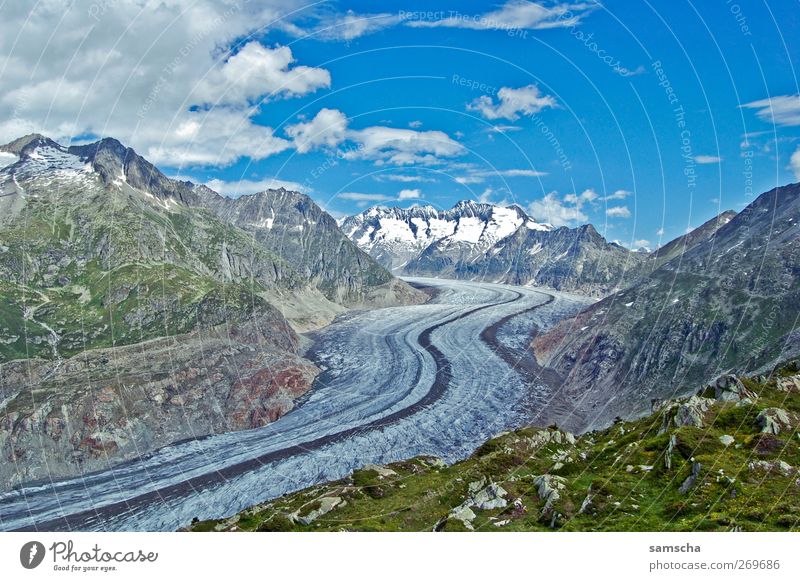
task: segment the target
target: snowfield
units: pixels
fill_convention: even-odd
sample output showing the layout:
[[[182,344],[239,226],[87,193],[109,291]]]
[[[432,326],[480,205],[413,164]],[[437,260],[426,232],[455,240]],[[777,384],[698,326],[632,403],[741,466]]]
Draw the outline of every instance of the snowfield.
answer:
[[[0,495],[0,529],[76,530],[175,530],[193,520],[224,517],[258,502],[323,481],[338,479],[367,463],[386,463],[422,454],[437,455],[449,463],[465,457],[489,437],[525,421],[520,401],[543,386],[530,386],[481,337],[482,330],[508,317],[496,340],[521,348],[531,324],[548,326],[580,307],[581,299],[554,292],[511,286],[433,279],[409,279],[438,289],[436,299],[423,305],[382,309],[348,314],[317,335],[311,354],[323,370],[310,394],[293,411],[272,424],[255,430],[228,433],[169,446],[147,457],[79,478],[20,489]]]

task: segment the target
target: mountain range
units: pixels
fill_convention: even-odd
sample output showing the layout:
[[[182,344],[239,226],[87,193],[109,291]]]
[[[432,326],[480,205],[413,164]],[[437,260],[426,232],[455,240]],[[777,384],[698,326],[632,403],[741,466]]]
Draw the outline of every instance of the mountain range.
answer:
[[[396,278],[342,235],[334,220],[305,195],[276,189],[237,199],[226,198],[204,186],[168,178],[145,159],[112,138],[81,146],[64,147],[41,135],[30,135],[0,147],[12,163],[0,169],[0,412],[0,450],[6,460],[0,469],[7,485],[39,478],[72,475],[143,454],[180,439],[264,425],[292,409],[294,400],[308,390],[319,370],[303,356],[299,331],[319,327],[349,308],[423,302],[427,297]]]
[[[544,287],[596,296],[604,296],[626,287],[638,278],[670,258],[714,234],[715,229],[735,214],[728,211],[653,253],[643,249],[632,251],[615,242],[607,242],[590,223],[573,228],[538,223],[516,204],[508,207],[462,200],[449,210],[438,210],[431,206],[416,206],[405,208],[376,206],[339,222],[345,234],[362,249],[394,273],[417,276],[431,276]]]

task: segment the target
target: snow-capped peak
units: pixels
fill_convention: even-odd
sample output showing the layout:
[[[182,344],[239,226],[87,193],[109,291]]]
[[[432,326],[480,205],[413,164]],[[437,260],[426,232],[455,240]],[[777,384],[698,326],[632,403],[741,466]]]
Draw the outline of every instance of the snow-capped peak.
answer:
[[[524,225],[531,229],[553,229],[548,225],[539,225],[517,205],[507,207],[462,199],[449,210],[437,209],[429,205],[406,208],[377,206],[343,220],[340,225],[345,234],[360,247],[396,271],[431,245],[435,244],[445,247],[452,246],[464,249],[469,253],[480,253],[512,234]]]

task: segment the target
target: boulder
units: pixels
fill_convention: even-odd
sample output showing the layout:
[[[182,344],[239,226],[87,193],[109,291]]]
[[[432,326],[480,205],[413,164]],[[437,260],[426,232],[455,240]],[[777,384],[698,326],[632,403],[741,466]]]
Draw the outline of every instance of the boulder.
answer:
[[[783,429],[792,430],[792,419],[787,411],[780,408],[766,408],[760,412],[756,419],[758,425],[761,429],[761,432],[776,435],[780,434]]]
[[[310,524],[322,516],[330,512],[338,506],[343,506],[347,503],[341,497],[322,497],[319,501],[320,506],[306,514],[301,516],[297,513],[290,514],[290,520],[294,520],[306,525]]]
[[[664,408],[664,413],[660,433],[665,433],[671,424],[677,427],[686,426],[703,427],[706,412],[712,407],[715,401],[711,399],[694,395],[685,400],[679,400],[671,403]]]
[[[776,381],[776,389],[779,391],[791,393],[800,393],[800,375],[794,375],[789,377],[779,378]]]
[[[684,481],[679,488],[679,492],[682,494],[686,494],[696,483],[702,469],[702,465],[698,462],[694,462],[692,466],[691,473]]]
[[[734,443],[735,439],[731,436],[726,434],[719,437],[719,441],[726,447]]]
[[[374,464],[366,464],[363,469],[373,471],[377,473],[380,479],[386,478],[398,475],[395,471],[386,467]]]
[[[560,499],[560,491],[565,488],[565,480],[563,477],[547,474],[534,477],[533,482],[537,487],[537,491],[538,495],[545,503],[540,514],[545,515],[551,512],[555,503]]]
[[[506,490],[494,482],[475,494],[471,500],[471,505],[481,510],[488,510],[506,507],[508,503],[505,497],[508,494]]]
[[[708,385],[714,389],[715,399],[722,401],[736,402],[745,398],[756,399],[756,394],[747,388],[737,376],[730,374],[724,374],[713,381]]]
[[[470,508],[464,504],[462,504],[451,510],[448,516],[449,519],[457,520],[463,523],[466,528],[473,530],[472,522],[476,517],[475,513]]]

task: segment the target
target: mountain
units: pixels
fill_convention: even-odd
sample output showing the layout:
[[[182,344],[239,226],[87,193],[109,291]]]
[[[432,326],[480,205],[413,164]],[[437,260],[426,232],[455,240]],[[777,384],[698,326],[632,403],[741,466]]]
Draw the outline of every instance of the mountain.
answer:
[[[340,226],[347,236],[382,264],[396,273],[423,276],[436,276],[551,287],[558,290],[578,291],[594,295],[604,295],[623,287],[640,273],[649,258],[648,253],[632,252],[617,244],[608,242],[590,225],[573,228],[558,228],[537,222],[517,206],[504,207],[462,200],[450,210],[439,211],[430,206],[405,209],[376,207],[344,220]]]
[[[135,152],[113,139],[66,148],[41,135],[30,135],[0,148],[13,163],[0,169],[0,412],[0,450],[6,459],[0,471],[6,486],[37,478],[74,475],[153,450],[176,440],[263,425],[286,413],[309,387],[319,370],[302,356],[301,341],[295,330],[319,326],[349,307],[424,301],[424,296],[395,278],[341,234],[333,220],[306,197],[279,189],[232,201],[205,187],[169,178]],[[268,213],[273,222],[258,217]]]
[[[440,459],[422,456],[386,465],[367,465],[340,480],[317,485],[264,502],[227,518],[192,522],[186,529],[194,531],[536,531],[796,531],[799,524],[800,498],[796,493],[800,462],[800,450],[792,441],[800,423],[800,375],[796,362],[766,376],[748,377],[726,376],[712,386],[694,386],[697,395],[658,403],[647,417],[578,436],[555,427],[530,427],[501,434],[483,444],[468,458],[449,466]]]
[[[582,429],[607,425],[615,416],[630,417],[647,411],[652,400],[685,394],[692,384],[702,383],[724,372],[762,370],[800,351],[800,333],[797,329],[797,314],[800,310],[800,183],[767,191],[737,215],[724,214],[696,236],[677,241],[688,249],[681,251],[665,246],[659,256],[662,263],[629,287],[602,300],[536,338],[531,346],[539,363],[560,377],[554,403],[560,411],[548,419]]]

